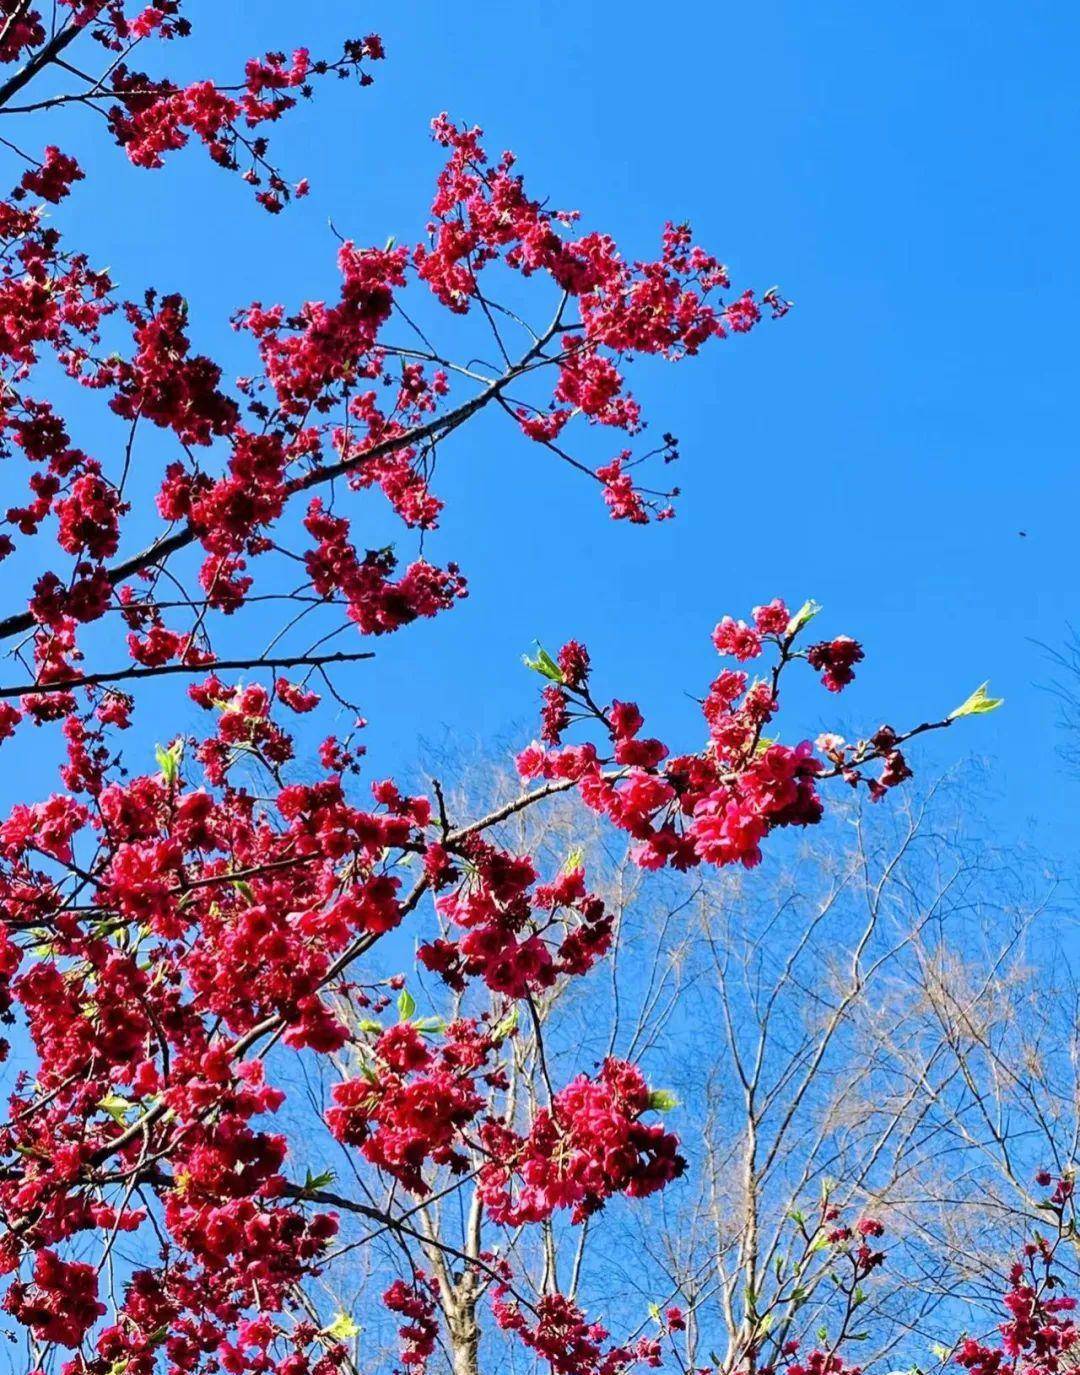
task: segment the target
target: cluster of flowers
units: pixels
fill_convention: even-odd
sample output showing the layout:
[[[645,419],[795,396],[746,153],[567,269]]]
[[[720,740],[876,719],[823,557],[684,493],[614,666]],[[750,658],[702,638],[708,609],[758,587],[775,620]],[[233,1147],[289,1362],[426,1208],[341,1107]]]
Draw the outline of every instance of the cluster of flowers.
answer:
[[[4,1298],[4,1307],[18,1322],[31,1329],[41,1342],[54,1343],[71,1348],[77,1346],[85,1332],[107,1310],[97,1297],[97,1279],[93,1266],[82,1262],[64,1263],[52,1249],[42,1248],[36,1255],[31,1283],[14,1282]]]
[[[496,1043],[492,1035],[473,1020],[460,1020],[447,1027],[438,1051],[429,1048],[414,1024],[403,1022],[380,1034],[373,1047],[374,1064],[364,1063],[364,1073],[334,1087],[335,1106],[328,1110],[327,1121],[336,1139],[361,1148],[366,1159],[421,1196],[430,1191],[422,1173],[425,1164],[444,1165],[459,1173],[467,1168],[468,1158],[461,1148],[463,1130],[484,1107],[484,1098],[478,1090],[478,1079],[489,1087],[505,1087],[502,1070],[485,1068]]]
[[[363,64],[383,58],[384,49],[377,34],[348,41],[337,60],[313,59],[306,48],[297,49],[290,57],[278,51],[248,61],[242,85],[227,88],[205,79],[180,87],[166,79],[157,81],[121,62],[109,74],[106,93],[116,101],[107,114],[110,130],[135,167],[160,168],[167,154],[185,147],[193,135],[202,141],[214,162],[229,170],[239,170],[241,153],[250,155],[243,179],[256,188],[256,199],[269,212],[278,213],[293,194],[305,196],[309,186],[303,179],[292,188],[266,160],[267,138],[256,130],[277,120],[295,105],[298,96],[311,97],[311,79],[332,73],[339,76],[355,75],[362,86],[373,81]]]
[[[750,290],[725,304],[712,298],[731,285],[726,268],[712,255],[693,244],[689,225],[666,225],[658,259],[628,264],[609,235],[590,233],[574,238],[568,233],[577,220],[576,212],[553,210],[528,195],[509,151],[491,165],[481,143],[481,129],[455,125],[443,114],[433,124],[436,139],[451,151],[432,210],[430,245],[417,247],[413,258],[419,273],[447,308],[464,314],[478,297],[477,274],[497,260],[527,275],[545,273],[580,307],[577,325],[564,323],[561,310],[551,330],[562,335],[557,378],[548,407],[518,406],[516,414],[523,433],[542,444],[553,445],[574,415],[633,434],[643,426],[639,403],[625,391],[622,363],[637,355],[659,355],[672,360],[696,353],[708,339],[749,331],[761,318],[761,309]],[[644,524],[651,510],[664,517],[672,513],[669,506],[658,507],[634,486],[627,469],[630,452],[625,450],[595,471],[613,516]],[[789,304],[773,292],[768,301],[775,318],[786,313]]]
[[[426,967],[438,973],[449,986],[460,991],[469,977],[480,977],[493,992],[517,999],[552,986],[560,975],[583,975],[609,950],[613,922],[602,901],[586,891],[583,866],[571,863],[552,883],[534,887],[538,876],[530,858],[502,851],[480,836],[469,836],[460,850],[467,870],[463,879],[444,848],[437,843],[426,848],[425,863],[435,888],[458,885],[435,900],[438,913],[451,925],[467,932],[458,941],[441,938],[420,946],[418,956]]]
[[[333,1134],[388,1178],[424,1197],[437,1170],[476,1168],[487,1217],[510,1226],[537,1222],[564,1208],[579,1222],[615,1195],[643,1197],[675,1180],[685,1168],[676,1137],[648,1114],[666,1106],[633,1065],[613,1059],[564,1086],[520,1128],[497,1109],[506,1081],[498,1050],[515,1026],[503,1013],[442,1023],[364,1021],[387,1006],[386,984],[359,983],[353,970],[431,892],[444,934],[420,947],[419,959],[459,992],[483,986],[501,1009],[587,970],[609,945],[611,921],[575,859],[544,883],[530,857],[496,845],[486,832],[503,814],[455,830],[440,798],[404,795],[392,781],[374,782],[368,806],[354,803],[347,774],[358,771],[357,750],[330,737],[320,751],[322,769],[303,783],[283,777],[295,747],[281,714],[313,712],[319,696],[289,679],[237,688],[213,673],[188,691],[215,722],[207,737],[159,751],[159,772],[128,777],[118,769],[111,734],[127,720],[113,693],[65,719],[64,792],[14,807],[0,823],[0,1012],[17,1004],[35,1048],[38,1072],[21,1076],[0,1141],[0,1209],[12,1224],[0,1245],[0,1267],[15,1276],[10,1310],[40,1336],[77,1346],[97,1323],[99,1296],[81,1270],[67,1277],[62,1245],[88,1231],[140,1231],[147,1217],[132,1201],[133,1182],[155,1192],[176,1259],[155,1275],[178,1370],[196,1370],[210,1323],[220,1347],[254,1303],[271,1316],[322,1256],[338,1222],[287,1187],[287,1138],[253,1119],[278,1112],[284,1096],[253,1051],[266,1036],[318,1056],[354,1055],[358,1071],[335,1088],[327,1119]],[[755,734],[773,712],[781,668],[814,652],[796,647],[808,617],[774,601],[754,614],[755,653],[774,647],[779,661],[765,689],[725,669],[704,703],[710,738],[701,754],[671,761],[666,745],[643,734],[641,713],[630,703],[595,706],[588,653],[575,641],[533,663],[546,675],[546,745],[526,750],[524,773],[543,781],[513,805],[522,808],[575,788],[644,846],[696,863],[746,862],[746,850],[717,841],[716,817],[749,807],[762,828],[815,822],[823,811],[817,788],[831,770],[806,747],[763,743]],[[143,1319],[150,1279],[136,1277],[116,1321],[97,1341],[102,1360],[133,1353],[151,1370],[156,1342]],[[575,718],[602,723],[615,753],[553,743]],[[867,1226],[855,1238],[835,1229],[867,1271],[881,1260]],[[239,760],[267,778],[267,797],[233,779]],[[547,1327],[528,1322],[521,1339],[544,1344]],[[82,1296],[62,1313],[50,1295]],[[552,1333],[574,1315],[551,1309]],[[601,1349],[585,1323],[582,1350]],[[733,631],[722,621],[716,637],[725,648]],[[404,860],[412,862],[412,888],[403,890]]]
[[[640,1199],[660,1190],[684,1172],[686,1162],[678,1151],[678,1139],[660,1124],[641,1121],[655,1101],[640,1071],[628,1062],[608,1058],[594,1080],[582,1074],[555,1096],[549,1109],[539,1110],[524,1138],[502,1123],[488,1122],[481,1127],[480,1136],[488,1161],[480,1173],[480,1192],[492,1219],[512,1225],[543,1221],[559,1208],[570,1208],[572,1221],[581,1222],[617,1193]]]
[[[118,301],[108,276],[65,249],[60,233],[41,218],[42,203],[59,203],[84,175],[74,159],[52,146],[0,206],[0,372],[6,383],[0,414],[0,457],[19,451],[29,466],[27,499],[7,507],[0,556],[38,535],[41,554],[25,611],[3,621],[3,634],[33,634],[35,690],[4,712],[0,739],[25,715],[38,722],[70,716],[84,669],[80,627],[114,613],[127,621],[130,659],[143,670],[213,660],[210,610],[233,614],[258,590],[253,561],[281,550],[278,530],[290,501],[307,493],[305,562],[311,596],[343,608],[363,634],[380,634],[450,608],[467,590],[460,570],[417,560],[399,571],[393,551],[358,548],[348,517],[330,509],[312,489],[340,478],[355,492],[377,487],[406,526],[431,529],[442,505],[428,485],[430,447],[524,374],[553,373],[551,409],[520,413],[525,432],[552,445],[574,415],[634,434],[642,425],[639,407],[624,391],[620,367],[635,356],[682,357],[710,339],[750,328],[760,313],[747,295],[725,306],[712,300],[728,279],[717,260],[691,244],[687,229],[668,227],[656,261],[628,263],[606,234],[573,235],[574,215],[551,211],[527,194],[509,156],[489,167],[478,134],[438,119],[434,131],[449,153],[434,202],[431,240],[411,247],[340,248],[341,289],[335,302],[308,301],[292,312],[256,303],[234,318],[259,351],[260,372],[230,390],[216,361],[193,348],[187,305],[179,295],[148,292],[142,301]],[[450,364],[419,362],[385,338],[399,295],[415,278],[457,315],[485,300],[477,274],[499,261],[513,271],[547,276],[563,298],[557,321],[520,361],[478,395],[452,396]],[[244,93],[235,99],[208,85],[180,89],[115,69],[119,105],[112,124],[133,158],[152,166],[195,131],[226,161],[233,156],[225,127],[275,118],[307,80],[307,57],[251,63]],[[155,425],[175,436],[187,456],[166,466],[157,495],[157,509],[170,528],[141,555],[116,565],[130,514],[123,475],[73,445],[62,417],[25,387],[47,351],[132,427]],[[174,551],[201,545],[203,603],[182,627],[158,601],[164,567]],[[635,484],[629,449],[595,470],[611,515],[640,522],[663,510]],[[122,6],[88,6],[96,22],[143,36],[183,33],[177,5],[125,17]],[[102,345],[109,317],[126,320],[131,346]],[[349,63],[382,54],[374,38],[350,49]],[[214,474],[208,459],[223,449],[224,469]],[[664,460],[676,455],[674,438],[664,436]]]
[[[165,39],[188,36],[191,24],[181,14],[183,0],[158,0],[150,5],[137,0],[132,5],[123,0],[60,0],[61,9],[67,12],[67,20],[73,27],[84,28],[97,41],[111,51],[120,51],[129,44],[153,35]],[[24,0],[1,0],[0,13],[3,23],[0,27],[0,64],[15,64],[45,44],[51,35],[39,7]]]
[[[293,196],[307,193],[306,180],[291,187],[267,160],[268,142],[262,127],[276,122],[301,99],[312,96],[312,80],[324,76],[354,77],[362,87],[372,83],[368,66],[386,55],[377,34],[347,41],[337,59],[314,59],[304,47],[290,55],[275,51],[247,62],[242,82],[230,86],[204,79],[182,86],[131,68],[125,58],[143,40],[181,38],[191,34],[191,22],[181,14],[183,0],[159,0],[156,4],[128,6],[123,0],[61,0],[71,31],[82,29],[112,53],[120,55],[84,97],[113,101],[105,113],[111,134],[136,167],[161,168],[166,155],[185,147],[193,136],[203,143],[214,162],[228,170],[239,170],[241,156],[248,154],[244,180],[256,188],[257,202],[274,214]],[[52,38],[38,9],[22,0],[5,0],[0,7],[0,64],[18,61],[28,52],[46,50]],[[47,178],[40,194],[53,201]]]
[[[1009,1272],[1009,1288],[1002,1298],[1008,1319],[999,1325],[1000,1341],[992,1342],[971,1337],[962,1340],[953,1359],[973,1375],[1003,1375],[1022,1371],[1027,1375],[1054,1375],[1075,1368],[1080,1332],[1075,1320],[1076,1298],[1061,1292],[1063,1282],[1055,1270],[1056,1252],[1062,1238],[1075,1233],[1075,1221],[1066,1215],[1074,1194],[1074,1179],[1070,1176],[1055,1177],[1043,1170],[1035,1178],[1040,1187],[1055,1186],[1044,1206],[1057,1225],[1055,1236],[1040,1236],[1026,1244]]]
[[[435,1298],[438,1286],[427,1276],[419,1272],[414,1274],[413,1282],[409,1284],[398,1279],[382,1294],[383,1302],[388,1310],[403,1317],[405,1321],[397,1331],[401,1345],[399,1355],[402,1368],[411,1375],[418,1375],[425,1370],[429,1359],[435,1350],[438,1334]]]
[[[589,1320],[575,1301],[560,1293],[544,1295],[537,1302],[532,1320],[526,1317],[518,1301],[508,1296],[505,1287],[497,1286],[493,1294],[493,1311],[500,1329],[518,1334],[521,1341],[549,1364],[555,1375],[619,1375],[638,1363],[654,1369],[662,1364],[660,1342],[654,1336],[644,1336],[629,1345],[606,1345],[610,1334],[601,1324]]]
[[[817,612],[811,603],[793,616],[779,598],[754,609],[753,625],[726,617],[717,625],[712,641],[719,652],[745,662],[772,648],[776,659],[769,676],[751,682],[746,672],[726,668],[713,680],[701,704],[709,739],[700,754],[672,757],[665,743],[641,734],[645,720],[635,703],[616,700],[602,709],[590,693],[588,654],[575,641],[566,644],[555,659],[543,653],[531,665],[550,680],[543,692],[542,739],[519,754],[516,765],[523,780],[572,780],[586,804],[635,839],[634,859],[645,869],[689,868],[701,863],[756,865],[761,861],[761,842],[774,828],[815,825],[824,813],[817,784],[824,777],[842,774],[853,786],[864,780],[859,766],[882,759],[882,773],[868,785],[874,798],[911,775],[899,747],[901,736],[885,725],[869,740],[849,747],[838,736],[824,736],[820,755],[809,740],[791,747],[768,739],[763,732],[778,710],[781,673],[794,661],[803,659],[822,672],[824,685],[834,692],[850,682],[863,650],[847,636],[797,649],[797,638]],[[563,735],[574,721],[592,722],[605,732],[611,752],[602,754],[595,744],[563,745]]]

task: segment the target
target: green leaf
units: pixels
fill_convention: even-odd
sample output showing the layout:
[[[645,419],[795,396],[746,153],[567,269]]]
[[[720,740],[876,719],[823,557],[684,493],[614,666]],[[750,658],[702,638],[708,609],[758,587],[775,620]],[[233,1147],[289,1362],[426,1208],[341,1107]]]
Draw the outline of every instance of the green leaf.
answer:
[[[365,1019],[358,1022],[358,1029],[367,1034],[377,1035],[381,1034],[383,1028],[381,1023],[376,1020]]]
[[[990,697],[987,691],[990,682],[986,681],[979,686],[960,706],[950,713],[947,719],[951,721],[970,715],[985,714],[995,710],[1003,704],[1004,699]]]
[[[515,1003],[493,1029],[492,1034],[494,1040],[499,1041],[505,1040],[517,1027],[519,1020],[519,1006]]]
[[[55,954],[55,945],[50,932],[44,928],[34,928],[31,933],[34,943],[31,948],[31,952],[39,959],[49,959]]]
[[[434,1016],[417,1020],[414,1024],[416,1031],[424,1035],[438,1035],[446,1029],[446,1021],[440,1017]]]
[[[562,867],[562,872],[566,874],[582,867],[585,859],[585,852],[582,847],[578,846],[570,851]]]
[[[828,1342],[828,1331],[826,1326],[823,1323],[818,1329],[818,1336],[819,1342],[823,1345]]]
[[[648,1311],[651,1318],[655,1321],[660,1321],[661,1310],[659,1305],[655,1302],[650,1302],[648,1306]]]
[[[410,994],[408,990],[403,988],[400,992],[397,1001],[397,1008],[400,1020],[405,1021],[410,1020],[416,1009],[416,1003],[414,997]]]
[[[334,1170],[326,1170],[314,1176],[308,1168],[303,1188],[305,1192],[324,1189],[334,1182],[336,1176]]]
[[[342,1312],[337,1314],[332,1322],[324,1330],[325,1335],[338,1342],[346,1342],[352,1340],[359,1335],[362,1329],[349,1315]]]
[[[656,1089],[650,1092],[648,1105],[650,1109],[663,1113],[671,1111],[679,1106],[679,1100],[670,1090]]]
[[[133,1110],[134,1106],[131,1102],[119,1095],[110,1093],[97,1102],[96,1106],[105,1112],[121,1125],[126,1124],[126,1114]]]
[[[565,681],[563,673],[549,653],[537,641],[537,653],[535,658],[530,658],[526,654],[523,658],[524,665],[553,682],[561,684]]]
[[[787,629],[788,636],[793,636],[797,634],[822,611],[822,606],[813,599],[808,599],[789,621]]]
[[[170,785],[174,784],[178,777],[180,764],[184,753],[184,741],[180,737],[167,749],[157,745],[155,752],[155,757],[164,779]]]
[[[249,905],[254,905],[255,901],[255,896],[253,888],[246,880],[233,880],[233,886],[238,893],[247,901]]]

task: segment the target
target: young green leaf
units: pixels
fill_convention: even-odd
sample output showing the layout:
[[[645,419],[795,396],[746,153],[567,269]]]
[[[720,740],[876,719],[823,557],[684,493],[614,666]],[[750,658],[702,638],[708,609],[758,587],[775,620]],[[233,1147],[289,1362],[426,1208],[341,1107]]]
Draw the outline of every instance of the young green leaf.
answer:
[[[182,738],[177,740],[168,749],[158,746],[155,750],[155,757],[165,782],[170,785],[176,783],[184,750],[184,742]]]
[[[573,872],[575,870],[581,868],[584,863],[585,857],[585,853],[583,848],[579,846],[572,849],[569,853],[563,865],[562,870],[564,874]]]
[[[515,1002],[492,1031],[492,1037],[497,1043],[505,1040],[517,1027],[519,1020],[519,1008]]]
[[[523,656],[523,661],[526,666],[553,682],[561,684],[565,681],[563,673],[549,653],[538,643],[536,656],[532,659],[527,655]]]
[[[822,611],[822,606],[812,599],[808,599],[799,610],[790,619],[787,629],[788,636],[794,636]]]
[[[325,1335],[335,1341],[342,1342],[350,1341],[359,1335],[362,1329],[350,1316],[344,1313],[338,1313],[332,1322],[324,1330]]]
[[[108,1114],[120,1125],[124,1125],[126,1121],[126,1114],[133,1110],[134,1105],[120,1095],[110,1093],[97,1102],[97,1107]]]
[[[669,1090],[657,1089],[651,1091],[649,1098],[649,1108],[662,1113],[672,1111],[679,1105],[677,1097]]]
[[[416,1009],[416,1001],[407,989],[402,989],[399,994],[397,1001],[397,1008],[400,1020],[405,1021],[410,1020]]]
[[[987,691],[989,685],[988,681],[980,685],[960,706],[950,713],[947,719],[951,721],[970,715],[990,713],[995,710],[1003,704],[1004,699],[990,697]]]

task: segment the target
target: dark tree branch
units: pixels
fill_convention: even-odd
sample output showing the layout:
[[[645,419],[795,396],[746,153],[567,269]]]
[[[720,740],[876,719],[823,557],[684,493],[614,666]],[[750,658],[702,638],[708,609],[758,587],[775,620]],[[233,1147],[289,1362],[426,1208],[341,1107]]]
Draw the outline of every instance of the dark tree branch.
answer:
[[[13,96],[23,89],[46,67],[56,60],[83,30],[85,26],[73,23],[60,31],[47,43],[17,72],[0,85],[0,109],[7,105]]]
[[[92,686],[109,685],[121,682],[165,676],[267,668],[274,670],[301,667],[323,668],[330,665],[366,661],[375,657],[372,652],[348,652],[341,651],[325,655],[271,656],[232,660],[218,660],[197,664],[168,664],[157,667],[143,667],[89,674],[82,676],[10,687],[0,687],[0,699],[33,694],[54,693]]]

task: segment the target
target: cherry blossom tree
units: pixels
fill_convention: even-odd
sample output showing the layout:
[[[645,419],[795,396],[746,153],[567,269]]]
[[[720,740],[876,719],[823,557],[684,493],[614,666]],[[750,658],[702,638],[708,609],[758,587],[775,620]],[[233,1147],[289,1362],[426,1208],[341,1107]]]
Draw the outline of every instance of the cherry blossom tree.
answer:
[[[662,1361],[684,1317],[674,1308],[643,1334],[612,1336],[550,1277],[536,1299],[521,1292],[511,1239],[559,1218],[581,1228],[610,1201],[658,1194],[687,1168],[662,1114],[666,1093],[616,1054],[555,1082],[533,1037],[540,1089],[523,1120],[512,1106],[518,1026],[536,1026],[538,998],[558,980],[584,979],[611,947],[613,918],[577,861],[550,873],[499,841],[499,825],[566,793],[629,839],[642,871],[755,867],[773,831],[817,825],[834,790],[855,787],[876,800],[909,777],[907,741],[997,705],[983,688],[940,721],[784,744],[775,725],[788,676],[809,669],[835,694],[850,682],[864,651],[848,636],[814,639],[815,606],[764,600],[746,620],[720,619],[713,643],[729,663],[703,689],[701,738],[676,748],[653,735],[576,640],[528,661],[543,680],[540,739],[519,752],[516,796],[482,815],[456,815],[439,784],[420,794],[391,779],[363,780],[360,726],[322,739],[316,777],[292,769],[298,738],[327,696],[355,715],[334,668],[372,658],[372,641],[451,610],[467,590],[465,569],[366,547],[355,531],[380,499],[417,540],[439,524],[435,455],[484,410],[596,486],[610,517],[642,525],[671,516],[675,490],[648,484],[678,453],[672,435],[651,446],[623,373],[631,359],[678,362],[789,309],[779,293],[732,289],[726,268],[680,224],[663,226],[655,259],[627,261],[612,239],[527,187],[509,153],[489,160],[479,130],[438,115],[431,128],[444,156],[425,237],[414,243],[340,247],[334,300],[226,305],[251,354],[250,375],[229,382],[221,365],[193,348],[184,298],[153,286],[129,297],[58,225],[85,176],[107,176],[109,155],[153,171],[190,143],[251,185],[260,211],[277,214],[308,187],[276,168],[268,134],[328,78],[366,85],[385,54],[374,34],[346,42],[337,54],[265,53],[238,74],[181,84],[160,73],[192,27],[183,0],[0,0],[0,96],[12,188],[0,204],[0,443],[9,476],[0,555],[9,560],[0,636],[11,649],[0,695],[0,740],[32,730],[60,733],[66,753],[55,789],[28,792],[0,822],[0,996],[18,1072],[0,1139],[0,1263],[23,1368],[117,1375],[228,1370],[300,1375],[360,1368],[356,1314],[324,1312],[317,1285],[342,1250],[342,1218],[365,1223],[352,1248],[392,1238],[401,1268],[381,1297],[400,1332],[399,1367],[421,1371],[438,1349],[441,1315],[476,1317],[460,1297],[483,1293],[489,1322],[560,1375],[606,1375]],[[356,1190],[295,1172],[283,1065],[339,1071],[324,1121],[355,1169]],[[1015,1274],[1013,1356],[1035,1346],[1045,1365],[1073,1339],[1048,1290],[1054,1253],[1039,1242]],[[202,732],[163,743],[151,771],[123,745],[147,681],[176,680],[207,719]],[[877,1219],[835,1217],[829,1204],[811,1226],[847,1269],[849,1302],[880,1262]],[[64,409],[72,383],[92,394],[127,430],[120,453],[86,453]],[[105,122],[100,168],[81,165],[57,144],[30,145],[45,120],[63,109]],[[421,1213],[470,1184],[471,1212],[460,1245],[424,1227]],[[462,1000],[451,1020],[416,1016],[421,969]],[[486,329],[502,363],[489,371],[453,346],[466,317]],[[402,940],[432,903],[444,927],[402,972]],[[789,1359],[789,1372],[840,1370],[835,1344]],[[280,616],[270,647],[248,648],[255,603]],[[439,306],[447,343],[413,322],[416,297]],[[580,456],[584,432],[613,439],[601,464]],[[982,1345],[964,1357],[972,1370],[997,1370],[1001,1354]],[[475,1332],[456,1334],[459,1371],[476,1364]],[[539,319],[505,304],[526,277]]]

